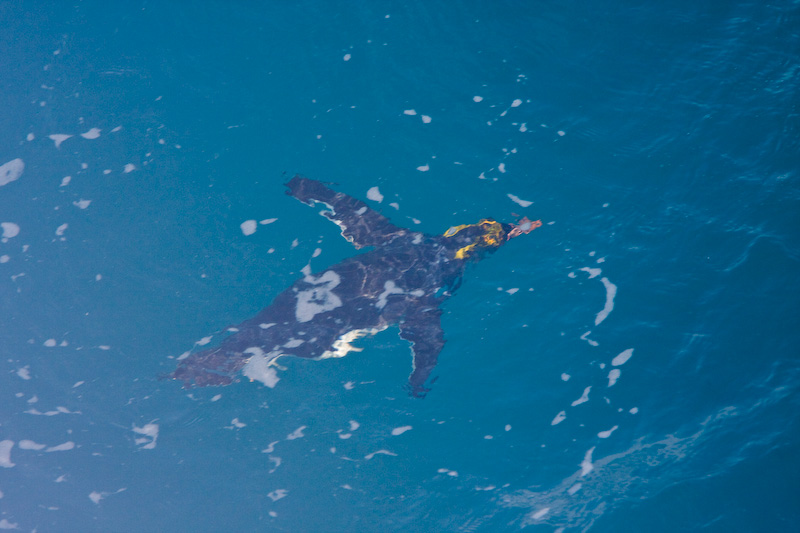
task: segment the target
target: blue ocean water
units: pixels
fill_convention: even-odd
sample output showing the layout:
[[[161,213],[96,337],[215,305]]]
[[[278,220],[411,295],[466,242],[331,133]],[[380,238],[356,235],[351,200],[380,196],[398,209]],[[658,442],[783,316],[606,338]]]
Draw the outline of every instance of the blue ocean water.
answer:
[[[799,2],[350,2],[7,2],[0,3],[0,184],[0,306],[0,528],[30,531],[670,531],[796,531],[800,522],[800,423],[800,281],[800,121],[798,114],[800,11]],[[510,243],[467,273],[463,286],[444,306],[445,345],[427,398],[411,399],[403,388],[411,368],[409,345],[390,330],[357,342],[362,352],[317,362],[283,357],[275,389],[251,382],[187,391],[158,377],[174,368],[178,356],[226,327],[252,317],[311,265],[316,272],[356,253],[330,222],[284,193],[283,183],[295,173],[337,184],[337,189],[364,200],[373,186],[385,197],[375,207],[399,225],[435,234],[489,215],[508,222],[520,214],[544,221],[543,227]],[[263,221],[251,235],[240,227],[247,220]]]

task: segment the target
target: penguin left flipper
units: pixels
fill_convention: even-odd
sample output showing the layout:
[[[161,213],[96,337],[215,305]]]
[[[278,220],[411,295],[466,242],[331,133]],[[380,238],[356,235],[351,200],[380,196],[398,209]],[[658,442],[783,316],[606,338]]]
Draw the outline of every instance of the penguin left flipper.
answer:
[[[357,248],[382,245],[392,241],[395,237],[407,235],[409,231],[394,225],[385,217],[368,206],[363,202],[345,194],[333,191],[320,182],[297,175],[285,184],[289,190],[286,193],[311,206],[316,202],[322,203],[328,206],[329,210],[321,213],[327,218],[337,224],[342,230],[342,235]]]

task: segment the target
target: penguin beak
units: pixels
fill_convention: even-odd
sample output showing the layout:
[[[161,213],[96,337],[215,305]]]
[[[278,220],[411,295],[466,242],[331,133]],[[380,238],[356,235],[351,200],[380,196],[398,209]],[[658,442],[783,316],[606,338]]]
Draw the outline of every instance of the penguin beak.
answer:
[[[512,228],[508,233],[507,239],[509,240],[523,234],[527,234],[537,228],[542,226],[541,220],[532,221],[527,218],[528,217],[524,217],[515,224],[511,224]]]

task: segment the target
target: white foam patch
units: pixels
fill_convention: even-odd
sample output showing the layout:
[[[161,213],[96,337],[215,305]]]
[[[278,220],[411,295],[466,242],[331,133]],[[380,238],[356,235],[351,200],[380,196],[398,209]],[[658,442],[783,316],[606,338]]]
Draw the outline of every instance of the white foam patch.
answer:
[[[130,163],[129,163],[125,165],[123,171],[125,173],[129,173],[135,170],[136,170],[136,166],[134,164]]]
[[[0,467],[9,468],[16,466],[11,460],[10,454],[12,449],[14,445],[14,441],[10,440],[4,440],[0,442]]]
[[[533,204],[533,202],[531,201],[524,200],[513,194],[509,193],[507,195],[512,201],[525,208],[526,208]]]
[[[589,279],[591,279],[601,274],[602,270],[600,268],[596,268],[584,267],[579,270],[589,273]]]
[[[353,420],[350,420],[349,423],[349,429],[350,431],[354,431],[358,429],[360,426],[361,425],[357,422]]]
[[[142,447],[140,449],[153,449],[156,447],[156,443],[159,431],[159,424],[149,423],[141,427],[133,426],[132,430],[136,433],[145,436],[140,438],[136,438],[134,442]]]
[[[600,280],[604,284],[606,291],[606,300],[604,308],[597,315],[595,319],[595,325],[598,325],[605,320],[614,307],[614,299],[618,288],[605,277]]]
[[[621,371],[618,369],[613,369],[609,372],[608,377],[608,387],[612,387],[617,381],[621,375]]]
[[[581,467],[581,477],[585,476],[590,473],[593,469],[592,458],[592,454],[595,448],[596,447],[592,447],[586,452],[583,460],[580,465]]]
[[[413,116],[417,114],[417,112],[413,109],[404,110],[403,114]]]
[[[590,386],[584,389],[582,396],[578,399],[572,402],[572,407],[579,405],[588,401],[589,399],[589,394],[592,387]]]
[[[0,187],[17,180],[22,174],[24,170],[24,163],[22,159],[16,158],[0,166]]]
[[[5,263],[6,263],[10,260],[10,256],[6,254],[0,256],[0,264]]]
[[[28,365],[17,370],[16,374],[22,379],[25,380],[30,380],[31,378]]]
[[[610,429],[605,431],[603,431],[599,432],[597,436],[600,438],[605,439],[609,437],[618,428],[617,424]]]
[[[18,523],[13,523],[8,520],[4,518],[0,520],[0,529],[18,529]],[[2,497],[2,493],[0,491],[0,497]]]
[[[199,346],[203,346],[209,344],[213,337],[214,336],[206,336],[195,342],[195,345]]]
[[[566,412],[564,411],[560,411],[554,418],[551,422],[552,426],[556,425],[560,423],[564,420],[566,419]]]
[[[522,100],[520,99],[516,99],[512,102],[511,107],[513,107],[511,108],[520,106],[522,104]]]
[[[404,294],[404,291],[396,286],[394,282],[390,280],[385,282],[384,287],[384,291],[379,295],[378,300],[374,305],[379,309],[383,309],[386,305],[388,296],[395,294]]]
[[[630,358],[633,354],[634,349],[630,348],[625,350],[613,358],[612,362],[612,366],[620,366],[626,363]]]
[[[571,495],[574,495],[577,491],[581,489],[582,485],[582,483],[576,483],[570,487],[567,492]]]
[[[568,382],[571,377],[569,374],[564,373],[561,374],[561,379],[566,382],[567,380]]]
[[[505,173],[506,171],[505,167],[505,163],[500,163],[498,166],[498,171],[501,173]]]
[[[44,451],[48,452],[67,451],[71,450],[75,448],[75,443],[71,441],[68,441],[61,444],[54,446],[49,447]]]
[[[274,464],[274,467],[270,469],[268,473],[274,473],[280,465],[281,465],[282,461],[280,457],[269,456],[269,460]]]
[[[539,510],[531,514],[531,519],[535,520],[539,520],[543,518],[549,513],[550,509],[549,507],[545,507],[545,508]]]
[[[391,430],[391,434],[394,436],[400,435],[414,428],[411,427],[413,426],[400,426],[402,427],[398,427]]]
[[[392,452],[385,449],[381,449],[366,455],[364,458],[367,460],[371,460],[374,456],[379,455],[397,456],[397,454]]]
[[[288,494],[288,490],[284,489],[278,489],[276,490],[271,492],[266,495],[274,502],[279,500],[287,496]]]
[[[99,137],[100,135],[101,130],[97,128],[91,128],[91,129],[84,133],[83,133],[79,135],[85,139],[95,139]]]
[[[325,272],[316,278],[309,275],[304,278],[305,281],[316,286],[315,288],[297,292],[297,298],[296,317],[299,322],[307,322],[313,319],[316,314],[332,310],[342,306],[342,301],[332,290],[339,285],[341,278],[336,272],[330,270]]]
[[[373,328],[358,330],[352,330],[340,336],[332,345],[332,349],[324,352],[316,359],[320,360],[330,358],[338,358],[345,357],[350,351],[360,352],[363,348],[353,347],[350,343],[362,337],[375,334],[387,328],[388,324],[378,328]]]
[[[235,428],[240,429],[247,426],[246,425],[246,424],[242,422],[237,417],[233,419],[232,418],[230,429]]]
[[[55,347],[57,344],[56,340],[51,338],[52,339],[47,339],[43,344],[44,346],[49,347]]]
[[[294,440],[299,438],[303,438],[305,436],[303,432],[308,427],[306,426],[300,426],[300,427],[288,435],[287,434],[286,440]]]
[[[378,186],[372,186],[367,192],[367,198],[371,200],[379,203],[383,201],[384,197],[380,192]]]
[[[269,219],[264,219],[260,221],[259,220],[259,224],[264,225],[272,224],[278,220],[278,218],[267,218]]]
[[[298,347],[305,343],[305,340],[291,338],[290,340],[285,343],[282,347],[284,348],[288,348],[289,349]]]
[[[257,222],[251,219],[245,221],[240,224],[241,232],[246,236],[252,235],[256,230],[257,226]]]
[[[438,468],[437,473],[445,474],[451,477],[458,477],[458,472],[453,470],[450,470],[446,468]]]
[[[253,381],[258,381],[270,388],[274,388],[279,379],[275,370],[272,365],[274,360],[279,356],[276,352],[271,352],[266,355],[260,347],[250,347],[243,352],[251,356],[244,366],[242,370],[243,375]]]
[[[426,172],[430,170],[430,168],[429,164],[427,164],[419,166],[415,169],[421,172]]]
[[[112,492],[99,492],[95,491],[91,492],[88,496],[91,501],[96,504],[99,504],[100,501],[110,495],[116,494],[122,492],[126,490],[126,488],[121,488],[116,491]]]
[[[54,233],[58,236],[63,236],[65,232],[68,227],[68,223],[64,223],[59,226],[58,227]]]
[[[512,295],[519,291],[519,288],[512,288],[505,291],[506,292],[510,295]]]
[[[52,134],[48,136],[51,140],[53,140],[56,148],[58,149],[63,142],[72,137],[73,137],[73,135],[65,134]]]
[[[585,341],[591,345],[592,346],[598,346],[598,342],[588,338],[588,337],[591,333],[591,331],[586,332],[580,336],[580,339]]]
[[[0,222],[0,228],[2,228],[2,238],[5,240],[15,237],[20,233],[20,227],[16,223],[10,222]]]
[[[43,444],[37,443],[31,440],[20,440],[17,445],[20,449],[27,450],[41,450],[47,447]]]
[[[72,178],[71,176],[65,176],[62,180],[59,186],[62,187],[67,186],[70,182]]]
[[[91,203],[91,200],[79,199],[81,200],[72,202],[74,206],[75,206],[83,210],[84,209],[88,208]]]
[[[421,119],[423,123],[427,124],[431,122],[432,120],[432,118],[430,116],[426,115],[421,115]]]
[[[482,101],[484,97],[478,96],[477,95],[473,97],[473,101],[477,103]]]
[[[275,448],[275,445],[281,441],[274,441],[269,444],[267,448],[266,448],[261,451],[262,453],[266,453],[268,454],[273,452]]]
[[[71,411],[65,407],[61,406],[57,406],[55,410],[45,411],[47,412],[41,412],[36,409],[29,409],[24,412],[32,415],[49,416],[53,416],[61,414],[82,414],[81,411]],[[33,398],[28,402],[34,403]]]

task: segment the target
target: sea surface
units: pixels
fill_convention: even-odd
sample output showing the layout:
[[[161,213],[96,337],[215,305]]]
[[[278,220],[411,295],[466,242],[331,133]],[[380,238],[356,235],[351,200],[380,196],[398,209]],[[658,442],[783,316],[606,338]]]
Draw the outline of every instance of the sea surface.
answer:
[[[797,531],[800,527],[800,45],[800,4],[796,1],[443,1],[35,1],[0,2],[0,483],[0,529],[44,532],[218,531],[363,532],[626,531]],[[433,234],[486,217],[542,219],[543,226],[468,269],[462,287],[442,306],[446,342],[427,398],[412,398],[404,387],[412,367],[410,347],[393,328],[354,343],[363,351],[320,361],[281,358],[275,388],[244,379],[229,387],[186,389],[164,377],[184,354],[218,342],[220,332],[253,316],[311,266],[315,273],[357,253],[335,225],[283,192],[294,173],[329,182],[406,227]]]

